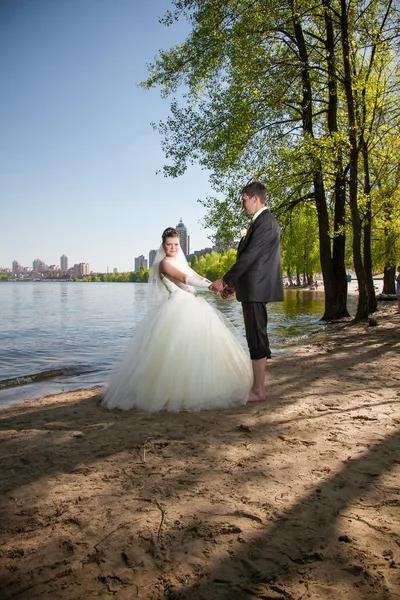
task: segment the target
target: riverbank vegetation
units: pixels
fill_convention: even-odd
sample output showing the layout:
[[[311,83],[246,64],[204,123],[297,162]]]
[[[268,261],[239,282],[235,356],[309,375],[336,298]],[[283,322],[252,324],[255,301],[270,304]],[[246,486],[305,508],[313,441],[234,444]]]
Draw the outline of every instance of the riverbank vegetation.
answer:
[[[221,253],[213,252],[199,258],[195,255],[190,265],[198,274],[211,280],[214,280],[220,277],[235,263],[237,251],[231,248],[229,251]],[[74,278],[73,281],[102,282],[136,282],[140,283],[147,282],[149,277],[150,269],[146,269],[142,267],[139,270],[131,272],[112,273],[104,274],[93,274],[82,279]]]
[[[211,172],[210,181],[217,195],[201,200],[207,210],[205,223],[214,233],[214,240],[219,247],[231,248],[245,220],[240,209],[240,190],[244,183],[256,179],[267,183],[269,205],[281,224],[284,268],[289,275],[304,268],[310,272],[321,269],[325,286],[325,320],[347,316],[347,268],[355,269],[359,292],[357,319],[365,319],[377,306],[372,274],[384,271],[384,293],[393,293],[395,269],[400,253],[400,150],[399,69],[396,57],[400,46],[399,5],[392,0],[353,1],[343,0],[286,0],[279,3],[258,0],[176,0],[162,22],[168,26],[181,19],[189,21],[190,31],[183,43],[159,53],[149,70],[148,79],[141,84],[146,88],[160,86],[163,97],[185,88],[185,96],[171,102],[171,115],[157,126],[163,138],[163,147],[169,162],[164,167],[164,175],[175,177],[182,175],[189,164],[196,162]]]
[[[74,281],[103,282],[136,282],[141,283],[149,281],[148,280],[150,270],[143,267],[142,266],[139,270],[130,272],[95,274],[91,275],[82,279],[74,278]]]

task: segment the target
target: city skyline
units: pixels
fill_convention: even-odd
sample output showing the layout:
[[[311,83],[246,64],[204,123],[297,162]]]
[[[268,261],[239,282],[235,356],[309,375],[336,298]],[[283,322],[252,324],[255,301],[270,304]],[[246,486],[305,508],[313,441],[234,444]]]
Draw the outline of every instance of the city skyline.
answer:
[[[133,268],[125,271],[137,271],[140,267],[151,268],[157,250],[153,248],[150,249],[146,258],[143,253],[138,256],[133,257]],[[33,271],[40,271],[41,269],[35,267],[35,263],[42,263],[47,269],[51,269],[55,267],[64,272],[68,271],[69,257],[65,253],[60,256],[59,264],[55,263],[48,263],[40,258],[37,258],[32,261],[32,267]],[[190,255],[190,236],[188,230],[181,217],[176,227],[179,234],[180,242],[181,247],[187,257]],[[105,271],[94,271],[92,268],[91,272],[97,272],[108,273],[110,268],[114,271],[123,272],[118,266],[111,266],[108,264]],[[22,265],[17,259],[13,259],[11,269],[14,273],[14,262],[24,269],[29,269],[28,265]],[[0,271],[5,271],[11,268],[0,264]],[[191,254],[204,252],[205,248],[201,248],[203,249],[195,251]],[[89,264],[82,262],[74,262],[74,265],[81,264]]]
[[[0,264],[0,273],[14,273],[14,274],[30,272],[35,273],[59,272],[64,273],[73,272],[82,276],[84,275],[88,275],[90,270],[89,263],[85,262],[74,263],[72,267],[68,267],[68,258],[64,253],[60,258],[60,265],[55,264],[48,264],[38,258],[33,260],[32,267],[20,264],[16,259],[12,263],[11,269],[8,267],[2,267]]]
[[[191,247],[201,248],[211,245],[208,238],[211,233],[202,226],[206,209],[197,201],[213,194],[208,179],[209,173],[196,165],[190,165],[186,174],[176,180],[155,174],[167,162],[162,152],[160,135],[150,124],[168,118],[171,99],[162,99],[158,90],[145,90],[136,85],[147,76],[146,64],[152,63],[160,48],[166,49],[184,40],[191,26],[184,20],[167,28],[158,21],[171,7],[170,0],[154,0],[146,4],[129,0],[74,3],[56,3],[49,0],[3,0],[0,9],[0,66],[2,73],[3,92],[0,97],[0,159],[2,164],[0,218],[4,226],[0,242],[0,266],[8,268],[14,259],[27,266],[37,257],[52,264],[58,263],[60,254],[56,249],[64,250],[72,262],[86,260],[96,272],[106,272],[107,267],[127,271],[133,269],[133,258],[160,246],[162,230],[178,222],[180,215],[190,214]]]
[[[69,256],[64,253],[60,256],[59,263],[48,263],[40,258],[36,258],[31,261],[32,266],[21,264],[16,258],[12,262],[11,267],[0,264],[0,272],[16,272],[19,266],[23,270],[32,270],[38,272],[42,270],[58,270],[65,272],[72,269],[78,265],[90,264],[84,261],[70,261],[73,266],[69,267]],[[152,266],[157,250],[153,248],[154,249],[150,249],[147,257],[143,254],[132,258],[133,267],[124,271],[136,271],[142,266],[147,269]],[[190,255],[190,236],[181,216],[176,228],[180,236],[181,246],[187,257]],[[91,268],[89,272],[108,273],[112,270],[114,272],[125,272],[117,266],[107,265],[105,271],[95,271]],[[212,248],[209,247],[196,250],[191,254],[199,254],[199,255]]]

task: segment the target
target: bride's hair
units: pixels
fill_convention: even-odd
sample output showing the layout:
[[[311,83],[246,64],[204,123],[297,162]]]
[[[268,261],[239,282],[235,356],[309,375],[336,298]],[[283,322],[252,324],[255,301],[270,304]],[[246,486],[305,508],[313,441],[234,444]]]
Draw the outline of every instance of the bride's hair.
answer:
[[[162,239],[163,243],[165,242],[166,238],[171,237],[180,237],[178,231],[174,228],[168,227],[170,228],[165,229],[163,233],[162,234]]]

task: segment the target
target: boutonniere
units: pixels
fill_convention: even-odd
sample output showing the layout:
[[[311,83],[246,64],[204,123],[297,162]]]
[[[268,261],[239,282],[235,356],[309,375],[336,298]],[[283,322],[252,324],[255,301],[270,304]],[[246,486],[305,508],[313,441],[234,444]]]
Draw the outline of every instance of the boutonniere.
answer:
[[[242,238],[243,238],[247,235],[247,231],[249,231],[245,228],[243,228],[240,233],[241,237]]]

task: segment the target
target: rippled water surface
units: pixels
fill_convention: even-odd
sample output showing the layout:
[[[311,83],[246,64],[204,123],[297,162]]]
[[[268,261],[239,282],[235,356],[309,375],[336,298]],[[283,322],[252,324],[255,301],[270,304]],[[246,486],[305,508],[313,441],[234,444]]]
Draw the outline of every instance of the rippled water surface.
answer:
[[[110,370],[122,355],[138,324],[146,312],[145,284],[113,283],[43,282],[5,282],[0,284],[0,406],[18,401],[60,391],[103,384]],[[269,332],[273,354],[282,352],[288,344],[297,343],[314,334],[323,333],[324,327],[320,321],[324,308],[324,292],[297,290],[286,290],[284,302],[268,304]],[[240,304],[234,299],[223,301],[211,294],[203,293],[208,301],[221,311],[244,337],[244,327]]]

